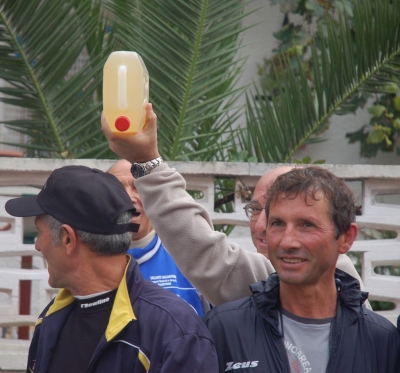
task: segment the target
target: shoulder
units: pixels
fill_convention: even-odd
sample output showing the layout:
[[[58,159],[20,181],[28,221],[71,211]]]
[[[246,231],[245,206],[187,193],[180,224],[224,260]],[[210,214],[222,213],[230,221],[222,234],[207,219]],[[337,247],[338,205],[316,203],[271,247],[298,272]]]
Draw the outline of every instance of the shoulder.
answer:
[[[209,328],[215,323],[222,324],[232,323],[233,324],[237,322],[238,320],[242,323],[246,313],[250,312],[254,309],[252,301],[251,296],[249,296],[233,301],[229,302],[219,305],[208,312],[203,318],[204,321]]]
[[[149,281],[143,280],[143,285],[139,295],[133,302],[132,306],[136,320],[125,329],[125,336],[136,343],[151,361],[152,366],[162,366],[164,372],[181,372],[198,371],[193,366],[203,367],[202,372],[216,372],[217,360],[214,343],[210,332],[192,307],[173,293]]]
[[[400,336],[399,332],[395,326],[391,322],[381,315],[380,315],[373,311],[366,309],[366,314],[363,315],[363,320],[365,324],[370,330],[374,331],[378,334],[390,336],[394,337],[400,341]]]
[[[134,312],[139,322],[144,324],[150,322],[154,328],[160,327],[164,328],[168,325],[169,331],[176,334],[176,336],[193,333],[209,338],[208,331],[204,324],[195,311],[188,303],[181,299],[175,294],[147,280],[143,280],[143,287],[141,293],[135,301],[133,305]]]
[[[361,323],[360,333],[364,336],[366,341],[370,341],[375,346],[381,350],[387,350],[396,351],[395,354],[400,354],[400,334],[397,328],[387,319],[381,315],[366,308],[366,312],[360,313],[360,325]]]

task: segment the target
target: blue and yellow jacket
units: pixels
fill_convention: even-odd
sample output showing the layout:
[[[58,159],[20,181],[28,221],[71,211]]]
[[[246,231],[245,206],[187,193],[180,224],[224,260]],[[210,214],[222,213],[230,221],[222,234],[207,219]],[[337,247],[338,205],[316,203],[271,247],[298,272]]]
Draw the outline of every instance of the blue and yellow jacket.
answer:
[[[210,334],[204,324],[188,304],[170,292],[151,282],[143,279],[136,261],[132,258],[128,263],[124,276],[118,288],[108,325],[91,359],[87,373],[117,373],[128,372],[132,373],[157,372],[169,373],[176,372],[205,372],[210,373],[218,371],[216,351]],[[63,325],[73,307],[75,299],[68,290],[63,289],[42,312],[37,322],[29,352],[27,373],[47,373],[53,349],[56,344]]]

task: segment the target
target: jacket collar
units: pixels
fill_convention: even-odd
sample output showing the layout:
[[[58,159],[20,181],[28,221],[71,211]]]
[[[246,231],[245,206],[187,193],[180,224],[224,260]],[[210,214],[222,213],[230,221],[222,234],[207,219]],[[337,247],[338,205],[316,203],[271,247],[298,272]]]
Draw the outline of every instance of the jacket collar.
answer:
[[[336,287],[337,287],[339,299],[349,308],[359,311],[361,307],[368,298],[368,292],[361,291],[359,281],[340,269],[336,269],[335,274]]]
[[[132,306],[129,290],[129,284],[138,272],[137,269],[138,265],[128,254],[127,256],[128,264],[127,264],[124,275],[118,287],[116,296],[110,316],[109,322],[106,329],[105,336],[107,341],[111,340],[123,330],[127,324],[136,319]]]
[[[279,289],[279,278],[277,273],[273,273],[266,281],[263,281],[250,285],[250,288],[253,294],[252,301],[255,306],[255,308],[260,315],[265,320],[272,326],[274,333],[280,337],[282,336],[282,332],[279,327],[280,324],[279,319],[281,312],[276,312],[280,310]]]
[[[249,286],[253,294],[252,301],[261,317],[271,325],[275,333],[280,336],[282,333],[279,327],[279,319],[281,312],[277,312],[281,307],[279,297],[279,278],[277,273],[273,273],[266,281],[262,281]],[[354,278],[345,272],[339,269],[336,269],[335,274],[335,279],[338,292],[338,308],[340,303],[343,304],[348,308],[352,310],[355,318],[361,310],[362,305],[368,297],[368,293],[360,291],[360,286],[358,280]]]
[[[127,265],[125,269],[124,275],[118,287],[115,299],[105,334],[106,340],[108,341],[112,339],[130,322],[136,319],[132,306],[132,304],[141,292],[143,279],[140,273],[138,263],[129,255],[127,255]],[[66,307],[75,301],[74,297],[67,289],[61,289],[55,298],[53,303],[47,312],[46,317]],[[43,319],[39,319],[37,324],[41,323]]]

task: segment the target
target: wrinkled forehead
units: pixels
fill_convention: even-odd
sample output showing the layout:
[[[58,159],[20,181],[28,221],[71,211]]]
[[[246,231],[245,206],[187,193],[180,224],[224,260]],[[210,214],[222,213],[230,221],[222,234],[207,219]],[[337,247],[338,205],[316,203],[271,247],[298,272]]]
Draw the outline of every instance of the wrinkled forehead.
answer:
[[[281,201],[303,201],[306,206],[313,206],[316,204],[320,206],[324,206],[324,210],[331,216],[331,207],[330,202],[322,190],[311,191],[291,192],[282,192],[273,197],[269,199],[269,211],[266,211],[268,215],[275,206]]]

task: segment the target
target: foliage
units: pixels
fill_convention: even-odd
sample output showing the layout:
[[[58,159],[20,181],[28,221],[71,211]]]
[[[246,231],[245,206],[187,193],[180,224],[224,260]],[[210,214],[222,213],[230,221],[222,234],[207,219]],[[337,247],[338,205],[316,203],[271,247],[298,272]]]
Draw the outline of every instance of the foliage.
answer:
[[[376,95],[376,100],[373,105],[367,109],[372,116],[369,125],[364,125],[358,130],[351,133],[345,134],[350,143],[360,142],[360,154],[365,157],[375,157],[379,151],[390,152],[396,150],[396,154],[400,156],[400,147],[397,146],[400,136],[400,81],[398,78],[400,75],[400,58],[398,58],[399,68],[397,72],[397,77],[393,73],[393,77],[399,83],[389,83],[387,86],[388,93],[385,93]]]
[[[286,24],[281,32],[276,34],[280,41],[277,50],[278,54],[264,64],[261,84],[255,87],[255,98],[247,94],[247,131],[243,131],[240,139],[241,151],[246,150],[248,157],[256,157],[259,162],[284,162],[290,160],[293,154],[304,144],[323,140],[313,136],[326,129],[332,114],[342,114],[353,112],[360,106],[364,105],[369,93],[386,94],[388,85],[397,84],[400,48],[400,4],[389,0],[319,1],[306,0],[296,1],[274,0],[288,11],[294,11],[302,15],[308,29],[290,23]],[[311,34],[313,27],[316,32]]]
[[[231,178],[215,178],[215,196],[214,211],[217,212],[228,213],[234,211],[234,207],[235,185],[235,180]],[[233,225],[220,225],[216,224],[214,227],[215,229],[224,233],[228,235],[232,232],[235,226]]]
[[[311,157],[307,156],[301,159],[302,160],[294,159],[293,162],[295,164],[309,164],[307,165],[314,164],[324,164],[325,162],[325,160],[320,160],[312,161]]]
[[[225,154],[224,149],[229,141],[229,137],[222,141],[222,134],[229,133],[231,123],[237,119],[240,111],[235,106],[236,99],[244,90],[233,88],[245,60],[237,58],[239,49],[238,36],[243,30],[241,23],[245,15],[243,1],[229,0],[222,2],[214,0],[170,0],[154,1],[146,2],[146,6],[137,6],[137,2],[130,2],[125,5],[115,3],[110,5],[110,9],[119,21],[119,40],[123,48],[140,51],[147,64],[152,86],[152,100],[155,105],[159,118],[159,147],[163,156],[172,160],[224,160]],[[135,15],[132,21],[131,14]]]
[[[239,34],[243,31],[242,20],[245,16],[243,0],[145,0],[68,0],[64,1],[42,0],[3,0],[0,6],[0,77],[7,81],[9,86],[0,88],[2,102],[28,109],[29,119],[9,121],[5,125],[30,136],[29,144],[11,144],[27,148],[27,156],[74,158],[105,158],[113,156],[100,129],[102,70],[105,60],[112,50],[136,50],[143,58],[150,73],[150,98],[159,116],[159,142],[161,153],[166,159],[181,160],[224,160],[224,149],[230,137],[230,124],[238,117],[240,110],[235,101],[244,88],[233,89],[244,60],[237,57],[240,46]],[[75,69],[83,55],[85,62],[81,68]]]
[[[7,87],[1,87],[0,91],[3,95],[1,102],[27,109],[30,115],[29,119],[21,119],[5,122],[9,127],[29,136],[31,140],[29,144],[17,144],[27,149],[27,156],[47,157],[52,156],[66,158],[99,156],[104,154],[104,145],[99,151],[99,146],[103,142],[101,130],[98,126],[101,103],[95,95],[99,85],[98,77],[101,73],[104,55],[100,53],[88,60],[80,70],[71,75],[72,68],[84,50],[88,38],[92,37],[96,20],[92,17],[84,1],[77,9],[72,2],[61,2],[49,0],[16,1],[12,0],[3,0],[0,10],[0,77],[9,83]]]

